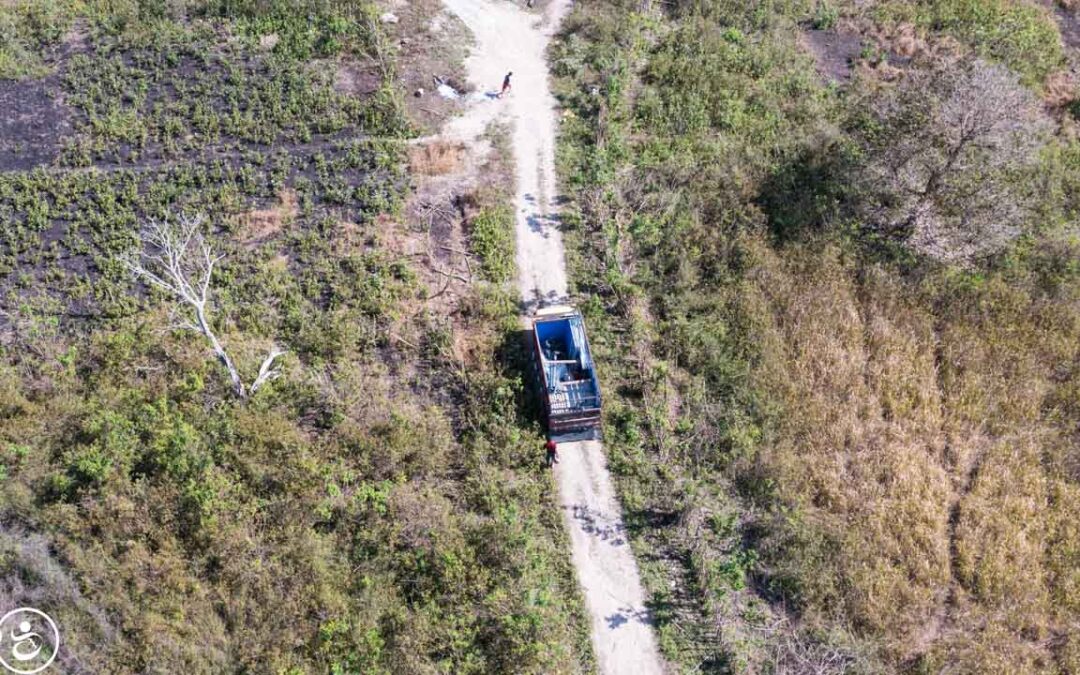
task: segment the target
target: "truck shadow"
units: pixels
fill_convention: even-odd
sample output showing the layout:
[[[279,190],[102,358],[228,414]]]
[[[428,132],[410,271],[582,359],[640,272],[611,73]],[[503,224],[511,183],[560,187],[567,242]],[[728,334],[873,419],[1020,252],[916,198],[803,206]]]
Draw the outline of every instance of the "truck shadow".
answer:
[[[516,399],[516,410],[521,426],[528,428],[534,426],[542,434],[544,427],[542,401],[538,389],[538,378],[532,353],[531,331],[522,329],[506,332],[496,349],[495,357],[510,377],[520,376],[522,385],[520,392]]]
[[[557,443],[568,443],[593,440],[597,441],[602,440],[602,435],[600,429],[587,429],[578,431],[569,431],[556,434],[551,434],[550,437]]]
[[[543,437],[547,431],[542,398],[540,391],[540,381],[535,359],[531,330],[523,329],[505,332],[493,356],[509,377],[520,377],[521,386],[515,398],[515,410],[519,425],[522,429],[533,430],[539,436]],[[601,440],[600,429],[585,430],[566,432],[549,436],[558,444],[589,440]],[[538,447],[538,463],[546,469],[546,462]]]

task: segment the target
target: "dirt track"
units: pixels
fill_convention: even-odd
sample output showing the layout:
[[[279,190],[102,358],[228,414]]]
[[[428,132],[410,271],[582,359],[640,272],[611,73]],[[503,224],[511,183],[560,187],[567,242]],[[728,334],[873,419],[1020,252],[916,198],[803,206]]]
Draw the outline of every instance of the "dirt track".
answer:
[[[556,137],[555,102],[549,90],[546,51],[549,37],[569,7],[568,0],[553,0],[543,20],[511,3],[486,0],[443,0],[448,9],[460,18],[474,34],[476,44],[465,64],[471,81],[481,91],[466,114],[447,125],[443,135],[469,142],[475,140],[492,120],[505,117],[514,125],[512,144],[516,166],[517,256],[520,289],[527,308],[564,301],[568,295],[562,237],[556,222],[557,208],[554,159]],[[590,615],[593,646],[601,673],[644,674],[664,672],[645,607],[637,567],[629,546],[601,444],[595,441],[560,443],[561,462],[556,468],[564,517],[572,542],[572,558]],[[513,71],[511,94],[499,100],[493,97],[507,71]]]

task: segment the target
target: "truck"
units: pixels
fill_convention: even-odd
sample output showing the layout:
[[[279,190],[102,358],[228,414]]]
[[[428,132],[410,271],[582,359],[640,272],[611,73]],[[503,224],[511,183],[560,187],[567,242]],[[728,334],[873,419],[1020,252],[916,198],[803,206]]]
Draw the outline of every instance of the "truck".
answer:
[[[534,315],[532,323],[532,347],[535,369],[542,400],[544,417],[550,434],[596,430],[600,426],[601,398],[599,383],[587,339],[582,314],[572,307],[562,305],[539,309]]]

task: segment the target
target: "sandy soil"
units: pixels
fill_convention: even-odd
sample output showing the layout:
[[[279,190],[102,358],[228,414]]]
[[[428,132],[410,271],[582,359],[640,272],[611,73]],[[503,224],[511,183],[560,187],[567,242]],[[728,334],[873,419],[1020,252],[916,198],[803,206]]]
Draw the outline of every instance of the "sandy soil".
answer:
[[[621,513],[606,466],[606,458],[600,443],[595,440],[559,444],[560,463],[556,467],[560,488],[560,500],[572,544],[572,558],[590,615],[592,641],[600,672],[614,674],[658,674],[664,672],[655,641],[635,561],[627,539]]]
[[[516,165],[517,255],[520,287],[526,310],[566,300],[567,287],[562,238],[558,225],[554,159],[556,132],[555,103],[549,89],[545,50],[551,34],[569,8],[569,0],[553,0],[542,17],[525,12],[513,3],[495,0],[443,0],[448,9],[460,18],[474,34],[476,44],[465,65],[472,85],[478,88],[465,115],[450,122],[443,132],[444,138],[473,143],[494,119],[507,119],[513,124],[512,146]],[[572,560],[590,612],[592,641],[601,673],[647,675],[664,672],[653,634],[634,557],[629,546],[601,444],[595,441],[560,443],[561,462],[556,466],[561,504],[572,543]],[[513,71],[511,94],[499,100],[494,97],[507,71]]]
[[[528,306],[556,303],[566,297],[567,288],[562,238],[554,220],[554,144],[555,140],[554,101],[549,89],[545,50],[550,32],[567,8],[567,2],[553,2],[545,19],[523,11],[511,3],[486,0],[444,0],[447,7],[462,20],[475,36],[476,45],[465,62],[470,81],[478,89],[473,106],[465,115],[450,122],[443,134],[463,140],[475,138],[496,118],[505,117],[513,123],[512,142],[516,162],[517,204],[517,262],[522,295]],[[511,93],[501,99],[495,98],[506,72],[513,72]]]

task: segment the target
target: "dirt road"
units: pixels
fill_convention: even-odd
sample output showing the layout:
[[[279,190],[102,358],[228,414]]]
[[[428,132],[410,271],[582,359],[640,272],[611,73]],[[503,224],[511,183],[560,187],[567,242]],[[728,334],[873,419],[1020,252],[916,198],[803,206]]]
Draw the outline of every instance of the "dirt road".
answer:
[[[555,102],[549,90],[545,49],[550,35],[570,6],[568,0],[553,0],[543,19],[503,0],[444,0],[444,4],[468,26],[477,41],[466,66],[471,82],[482,91],[465,115],[449,123],[443,134],[463,140],[476,139],[493,119],[504,118],[513,124],[512,145],[516,163],[517,257],[520,291],[528,309],[565,300],[567,287],[562,235],[555,222],[557,207],[554,163],[556,134]],[[572,543],[572,558],[591,618],[592,641],[601,673],[645,675],[664,672],[644,603],[637,567],[624,532],[624,527],[600,442],[560,443],[561,462],[555,469],[559,480],[560,501]],[[501,99],[492,98],[506,73],[513,71],[511,94]]]
[[[530,306],[552,302],[566,296],[567,286],[561,234],[552,221],[555,179],[554,158],[555,127],[554,102],[548,87],[548,75],[545,50],[551,28],[557,25],[568,5],[565,1],[554,1],[546,18],[524,12],[511,3],[486,0],[444,0],[444,4],[465,23],[475,36],[476,43],[466,63],[469,79],[484,94],[468,113],[450,123],[447,133],[456,137],[476,136],[495,118],[506,118],[514,124],[512,142],[516,164],[518,245],[517,260],[522,296]],[[494,99],[507,72],[513,72],[511,93],[501,99]]]

